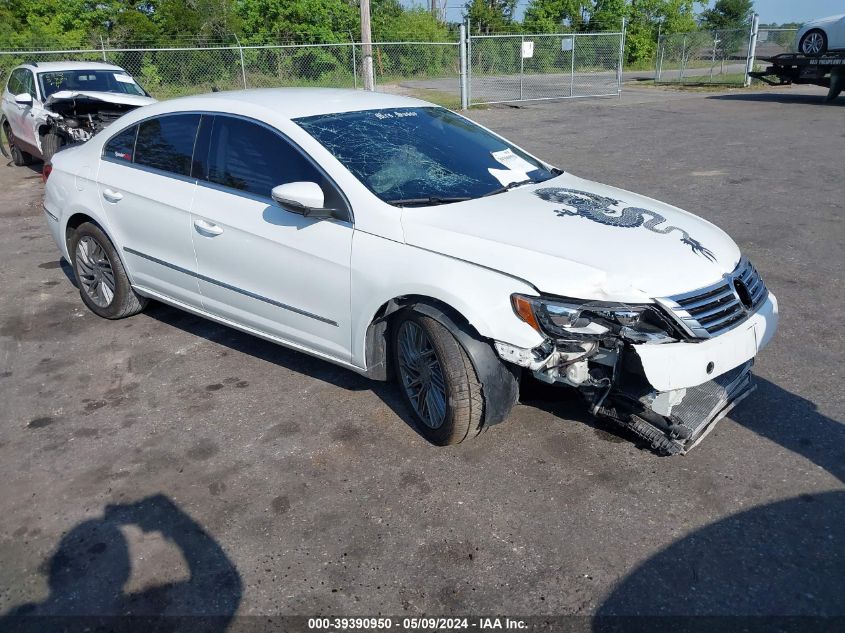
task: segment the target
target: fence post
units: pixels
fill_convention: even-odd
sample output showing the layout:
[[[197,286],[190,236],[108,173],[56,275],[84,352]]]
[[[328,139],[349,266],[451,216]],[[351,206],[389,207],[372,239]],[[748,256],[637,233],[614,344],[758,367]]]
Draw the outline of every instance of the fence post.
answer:
[[[472,95],[471,93],[472,89],[472,44],[471,25],[468,17],[466,20],[466,29],[467,35],[466,46],[467,50],[466,87],[467,102],[468,106],[471,105]]]
[[[758,35],[759,21],[759,15],[755,13],[752,18],[751,28],[747,58],[746,69],[744,83],[744,87],[750,86],[751,80],[749,73],[753,71],[754,61],[756,53],[756,48]]]
[[[618,95],[621,99],[623,81],[624,63],[624,52],[626,28],[626,19],[623,15],[622,21],[620,39],[620,54],[618,67],[617,84],[617,89]]]
[[[243,49],[236,33],[233,33],[239,50],[243,85],[244,89],[248,88],[247,87],[247,82],[246,78],[244,57],[243,53]]]
[[[104,42],[102,36],[100,36],[103,61],[107,63],[107,59],[106,55]]]
[[[684,75],[686,67],[687,60],[686,55],[686,42],[687,40],[686,35],[684,35],[682,45],[682,50],[681,67],[679,77],[679,84],[683,84]]]
[[[577,39],[577,34],[573,32],[572,35],[571,65],[570,86],[570,97],[574,97],[574,84],[575,62],[576,43]]]
[[[524,35],[521,35],[521,42],[519,54],[520,60],[520,82],[519,99],[522,100],[523,98],[524,69]]]
[[[717,46],[720,41],[718,38],[718,32],[714,32],[713,37],[713,51],[712,55],[710,71],[709,76],[709,83],[712,83],[713,79],[713,71],[715,67],[715,60],[716,56]]]
[[[353,78],[353,82],[354,88],[356,91],[358,86],[357,81],[357,62],[355,48],[355,43],[351,33],[350,34],[350,41],[352,62]]]
[[[658,23],[658,28],[656,46],[655,71],[655,75],[654,82],[657,83],[660,78],[661,56],[661,42],[662,22]]]
[[[459,40],[460,90],[461,110],[468,110],[467,72],[467,34],[466,25],[462,23],[459,28]]]

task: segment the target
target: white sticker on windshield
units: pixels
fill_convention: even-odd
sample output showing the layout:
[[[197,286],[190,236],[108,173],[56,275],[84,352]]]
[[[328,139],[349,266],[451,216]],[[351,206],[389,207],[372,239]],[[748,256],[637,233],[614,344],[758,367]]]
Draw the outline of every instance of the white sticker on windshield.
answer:
[[[114,78],[119,82],[123,83],[134,84],[135,82],[133,78],[130,75],[121,73],[114,73]]]
[[[500,169],[488,168],[489,173],[500,182],[503,187],[515,182],[521,182],[529,179],[527,172],[509,169]]]
[[[513,152],[510,148],[504,150],[495,152],[491,152],[492,157],[497,161],[509,169],[524,172],[529,172],[537,169],[537,167],[533,165]]]

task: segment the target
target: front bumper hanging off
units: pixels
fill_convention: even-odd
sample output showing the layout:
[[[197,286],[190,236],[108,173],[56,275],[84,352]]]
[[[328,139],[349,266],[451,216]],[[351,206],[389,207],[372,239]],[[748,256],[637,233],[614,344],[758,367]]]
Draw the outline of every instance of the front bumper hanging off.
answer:
[[[698,444],[730,410],[753,391],[751,372],[755,356],[772,339],[778,323],[778,306],[776,297],[770,292],[753,313],[730,330],[712,338],[693,342],[683,341],[655,344],[636,344],[619,338],[593,345],[580,356],[564,349],[565,342],[555,341],[543,349],[543,360],[534,360],[530,350],[522,350],[498,343],[497,349],[502,359],[526,368],[538,379],[551,384],[564,384],[577,388],[588,402],[594,415],[613,420],[647,441],[655,451],[671,455],[684,454]],[[568,352],[577,358],[566,357]]]
[[[668,455],[684,454],[694,447],[715,427],[716,423],[728,414],[734,407],[754,390],[751,377],[752,359],[742,365],[700,385],[680,391],[674,402],[672,392],[652,392],[638,396],[624,388],[612,391],[609,396],[594,412],[598,415],[612,420],[626,427],[648,442],[654,450]]]

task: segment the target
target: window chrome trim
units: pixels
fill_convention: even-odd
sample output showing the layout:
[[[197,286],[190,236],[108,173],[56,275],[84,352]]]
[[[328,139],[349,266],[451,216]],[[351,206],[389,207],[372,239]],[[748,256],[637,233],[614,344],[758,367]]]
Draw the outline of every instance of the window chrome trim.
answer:
[[[117,131],[104,142],[100,154],[101,160],[133,168],[141,169],[145,167],[134,162],[136,154],[138,131],[142,123],[154,119],[173,115],[196,114],[203,116],[237,118],[248,122],[257,124],[280,137],[303,156],[317,171],[323,175],[339,194],[345,205],[346,219],[335,219],[354,227],[354,210],[344,190],[340,187],[332,176],[305,150],[282,131],[265,122],[241,114],[203,110],[180,110],[153,115],[137,121]],[[105,147],[118,135],[133,126],[136,126],[135,143],[133,150],[133,161],[129,162],[111,158],[105,155]],[[272,198],[254,194],[209,181],[203,178],[190,176],[190,180],[195,181],[200,186],[211,186],[215,189],[234,195],[254,200],[258,197],[278,206]],[[157,170],[151,173],[177,178],[182,175],[162,170]],[[194,145],[195,150],[202,122],[202,119],[197,129]],[[151,171],[155,168],[145,168]],[[192,168],[194,158],[192,154]],[[209,153],[211,147],[209,141]]]
[[[338,323],[330,319],[287,304],[282,303],[252,292],[203,275],[138,251],[128,247],[123,247],[125,252],[188,275],[198,279],[238,293],[251,298],[262,301],[291,312],[317,320],[335,327],[339,327]]]

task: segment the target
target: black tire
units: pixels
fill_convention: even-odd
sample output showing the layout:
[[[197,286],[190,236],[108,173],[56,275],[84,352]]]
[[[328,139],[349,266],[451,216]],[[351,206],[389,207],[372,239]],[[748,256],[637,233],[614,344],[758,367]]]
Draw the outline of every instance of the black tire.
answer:
[[[464,348],[445,326],[430,317],[421,314],[410,309],[398,313],[392,324],[391,349],[393,363],[400,392],[411,414],[416,430],[431,443],[440,446],[455,444],[477,435],[482,428],[484,409],[481,385],[474,368]],[[445,412],[442,418],[442,423],[435,427],[421,414],[413,400],[406,385],[411,375],[403,362],[400,340],[406,328],[419,327],[430,345],[433,356],[440,369],[445,389]]]
[[[819,29],[812,29],[804,34],[799,43],[799,52],[811,56],[821,55],[827,52],[828,42],[827,36],[825,32]],[[810,51],[805,51],[805,45],[811,37],[815,38],[820,35],[821,39],[821,45],[818,50]]]
[[[9,154],[14,165],[19,166],[23,166],[30,165],[33,161],[33,156],[17,147],[14,135],[9,124],[5,122],[3,130],[5,136]]]
[[[95,224],[87,222],[79,226],[69,239],[69,252],[72,258],[72,264],[79,287],[81,298],[88,308],[97,315],[109,319],[119,319],[134,315],[143,310],[149,300],[134,293],[122,263],[112,243],[103,231]],[[89,292],[86,280],[93,277],[91,270],[81,259],[82,255],[78,250],[80,244],[84,239],[86,247],[94,246],[91,241],[102,250],[112,273],[114,288],[110,300],[104,305],[99,304],[95,298],[96,293]]]
[[[65,143],[65,139],[61,136],[51,131],[42,136],[41,140],[42,154],[43,160],[45,164],[50,162],[53,157]]]

